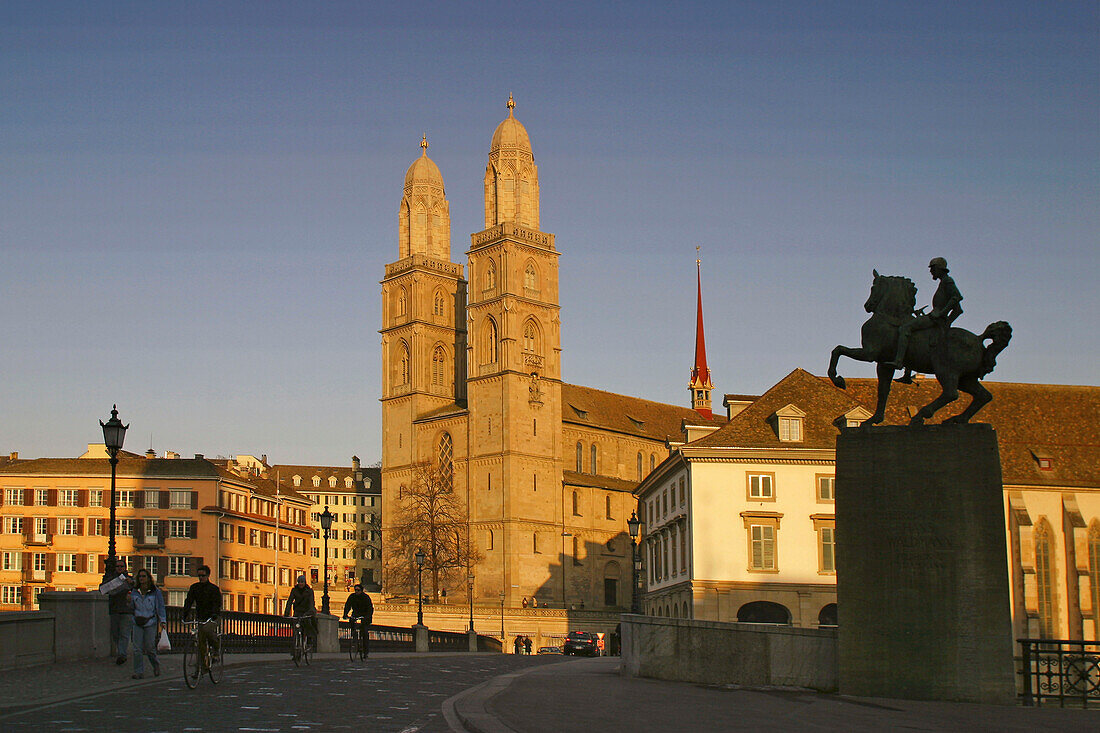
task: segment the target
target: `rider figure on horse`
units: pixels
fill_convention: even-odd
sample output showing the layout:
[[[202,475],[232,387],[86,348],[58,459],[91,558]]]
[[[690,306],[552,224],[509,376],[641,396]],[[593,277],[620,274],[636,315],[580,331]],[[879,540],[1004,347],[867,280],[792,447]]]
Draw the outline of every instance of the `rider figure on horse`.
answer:
[[[908,342],[912,332],[932,328],[941,329],[944,333],[963,311],[960,304],[963,297],[952,279],[948,274],[949,270],[945,258],[937,257],[930,260],[929,267],[932,278],[939,281],[939,285],[933,297],[931,313],[923,314],[923,308],[913,314],[917,317],[903,323],[898,330],[897,355],[890,365],[896,368],[903,368]],[[905,375],[897,381],[911,382],[910,370],[906,370]]]

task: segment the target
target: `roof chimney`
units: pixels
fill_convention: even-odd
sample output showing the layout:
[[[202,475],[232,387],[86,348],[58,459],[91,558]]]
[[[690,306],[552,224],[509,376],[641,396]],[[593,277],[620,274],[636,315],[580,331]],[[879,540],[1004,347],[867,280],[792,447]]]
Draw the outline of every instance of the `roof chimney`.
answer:
[[[200,453],[196,453],[195,455],[194,453],[195,460],[202,460],[204,459],[204,455]]]
[[[156,453],[154,449],[150,448],[145,453],[145,457],[148,459],[152,459],[156,458]]]
[[[10,454],[10,460],[15,461],[13,460],[18,460],[19,455],[17,451],[12,451]]]
[[[261,462],[265,465],[269,464],[268,463],[268,458],[267,454],[262,454],[261,457]]]

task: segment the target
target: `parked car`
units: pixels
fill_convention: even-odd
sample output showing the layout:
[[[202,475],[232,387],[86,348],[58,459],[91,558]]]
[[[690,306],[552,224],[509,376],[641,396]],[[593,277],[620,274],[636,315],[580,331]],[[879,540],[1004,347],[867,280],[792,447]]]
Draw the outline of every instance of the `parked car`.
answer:
[[[588,632],[573,631],[575,632],[570,632],[563,645],[562,649],[562,653],[566,655],[576,655],[599,656],[600,652],[596,635]]]
[[[543,646],[538,649],[537,654],[541,655],[546,654],[561,654],[562,652],[560,647],[556,646]]]

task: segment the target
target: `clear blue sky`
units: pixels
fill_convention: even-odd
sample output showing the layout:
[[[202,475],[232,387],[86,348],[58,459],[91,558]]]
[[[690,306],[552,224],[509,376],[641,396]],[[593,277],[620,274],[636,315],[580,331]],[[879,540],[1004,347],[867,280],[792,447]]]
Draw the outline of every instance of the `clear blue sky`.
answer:
[[[543,230],[555,233],[560,248],[564,379],[574,383],[685,405],[693,350],[695,247],[701,244],[709,357],[718,392],[759,393],[797,366],[823,374],[833,345],[856,345],[872,270],[913,277],[926,304],[934,289],[925,265],[932,256],[946,256],[966,300],[960,325],[979,331],[994,319],[1011,321],[1016,333],[993,379],[1096,385],[1100,304],[1100,21],[1096,2],[440,3],[165,3],[5,3],[0,10],[0,447],[29,457],[78,455],[116,401],[131,429],[126,448],[216,454],[265,453],[275,462],[347,464],[354,453],[369,463],[380,456],[380,287],[384,265],[397,259],[396,224],[403,177],[426,131],[451,202],[453,259],[464,263],[470,234],[482,228],[482,181],[490,137],[512,91],[540,168]],[[873,368],[846,360],[841,373],[869,377]]]

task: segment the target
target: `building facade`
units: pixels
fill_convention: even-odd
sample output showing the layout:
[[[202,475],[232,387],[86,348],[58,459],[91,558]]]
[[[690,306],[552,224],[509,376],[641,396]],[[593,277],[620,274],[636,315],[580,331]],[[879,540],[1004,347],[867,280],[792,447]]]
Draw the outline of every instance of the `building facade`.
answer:
[[[619,609],[630,605],[630,561],[626,522],[634,508],[633,485],[667,455],[666,440],[679,434],[681,422],[703,419],[689,408],[662,404],[567,384],[562,378],[557,246],[554,235],[540,230],[539,176],[528,133],[515,116],[511,97],[507,117],[492,134],[484,180],[484,229],[472,235],[465,265],[451,260],[449,208],[441,174],[421,140],[422,154],[408,170],[398,215],[398,260],[387,266],[382,282],[383,434],[382,464],[383,534],[391,530],[418,465],[434,464],[449,478],[467,516],[477,566],[456,571],[449,583],[453,598],[465,599],[468,574],[472,577],[474,603],[514,607],[533,602],[541,606]],[[411,589],[389,586],[383,578],[383,593],[402,596]],[[387,558],[387,562],[412,562],[412,558]]]
[[[275,483],[231,460],[184,459],[173,453],[160,459],[151,451],[144,456],[120,452],[116,482],[116,553],[128,561],[133,572],[145,566],[164,590],[168,604],[180,605],[199,565],[208,565],[222,590],[226,609],[269,613],[293,585],[292,576],[307,571],[310,543],[309,500],[293,491],[277,496]],[[10,459],[0,464],[0,610],[35,609],[41,590],[95,590],[100,584],[108,544],[110,495],[110,468],[103,445],[92,444],[81,458]]]
[[[726,396],[729,424],[677,446],[667,459],[636,490],[644,523],[641,544],[645,564],[643,610],[650,614],[707,620],[788,623],[804,627],[831,626],[837,622],[835,544],[837,531],[858,531],[835,526],[833,472],[836,436],[840,427],[855,426],[872,414],[876,398],[876,380],[851,379],[845,391],[802,370],[796,370],[761,396]],[[1015,637],[1100,639],[1100,396],[1100,388],[1033,384],[985,383],[995,398],[978,416],[997,430],[1002,465],[1007,553]],[[926,379],[911,385],[894,385],[886,422],[902,424],[939,393],[936,380]]]

